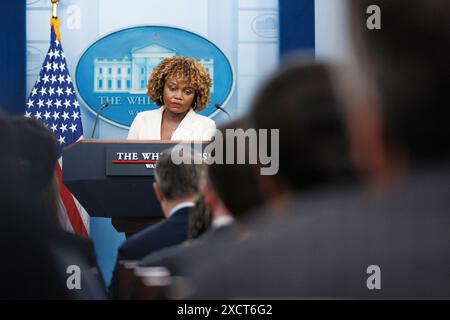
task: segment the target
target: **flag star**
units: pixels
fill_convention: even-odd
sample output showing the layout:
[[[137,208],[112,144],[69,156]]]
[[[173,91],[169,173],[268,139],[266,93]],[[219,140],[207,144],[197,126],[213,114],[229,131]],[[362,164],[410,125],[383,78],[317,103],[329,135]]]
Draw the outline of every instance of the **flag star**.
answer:
[[[50,58],[50,59],[53,58],[54,55],[53,50],[49,50],[48,55]]]
[[[79,119],[79,112],[74,112],[76,111],[73,112],[71,117],[72,117],[74,121],[77,119]]]
[[[47,110],[43,116],[47,121],[51,116],[51,113]]]
[[[34,106],[34,100],[29,99],[27,103],[27,107],[30,108]]]
[[[64,59],[65,59],[65,55],[63,51],[61,51],[61,58]]]
[[[31,118],[31,112],[26,111],[25,113],[25,117],[27,118]]]
[[[65,70],[65,66],[62,62],[59,67],[61,71],[64,71]]]
[[[50,80],[52,84],[57,81],[56,76],[57,75],[52,74],[54,75],[52,75]]]
[[[48,99],[46,103],[48,109],[49,108],[52,106],[53,102],[51,99]]]
[[[52,67],[52,64],[49,62],[48,61],[45,67],[48,73],[48,70],[49,72]]]
[[[57,91],[57,93],[59,97],[62,93],[63,95],[63,89],[60,87],[58,87],[56,93]]]
[[[47,94],[47,88],[46,87],[42,87],[40,91],[40,94],[43,96]]]
[[[49,87],[48,93],[50,97],[55,93],[54,88],[53,87]]]
[[[77,126],[74,122],[70,127],[69,129],[73,132],[71,133],[73,133],[78,129],[76,128]]]
[[[63,133],[68,130],[67,127],[67,125],[66,124],[62,124],[60,128],[60,129],[62,132]]]
[[[60,43],[58,39],[55,39],[55,43],[57,47]]]
[[[59,50],[55,50],[54,53],[55,57],[58,58],[60,57],[60,51]]]
[[[55,71],[59,68],[58,64],[54,62],[52,65],[53,70]]]
[[[60,84],[65,81],[65,79],[63,75],[60,75],[58,78],[58,80]]]
[[[42,116],[42,113],[37,111],[35,115],[36,120],[37,119],[41,119],[42,118],[41,114]]]
[[[77,100],[74,100],[73,104],[74,108],[78,108],[80,106]]]
[[[60,113],[55,111],[52,116],[56,122],[57,118],[58,120],[59,118]]]
[[[36,82],[37,84],[41,82],[41,78],[39,76]]]
[[[36,95],[38,91],[36,87],[35,86],[32,90],[32,96]]]
[[[49,75],[45,74],[42,80],[44,81],[44,83],[45,85],[48,81],[49,83]]]
[[[51,127],[51,130],[54,132],[58,131],[57,130],[57,126],[55,122]]]
[[[60,136],[58,140],[59,141],[61,145],[67,143],[65,141],[65,137],[64,136]]]
[[[69,116],[69,113],[65,111],[62,116],[66,122],[70,117]]]
[[[62,101],[58,99],[56,99],[55,104],[56,107],[58,108],[62,106]]]
[[[69,85],[72,81],[71,77],[68,75],[67,74],[66,81]]]
[[[68,100],[66,99],[64,103],[65,107],[68,108],[70,107],[70,100]]]
[[[37,104],[39,107],[40,108],[44,106],[44,100],[39,99],[38,103]]]
[[[67,87],[66,91],[65,91],[68,96],[72,94],[73,94],[73,93],[70,87]]]

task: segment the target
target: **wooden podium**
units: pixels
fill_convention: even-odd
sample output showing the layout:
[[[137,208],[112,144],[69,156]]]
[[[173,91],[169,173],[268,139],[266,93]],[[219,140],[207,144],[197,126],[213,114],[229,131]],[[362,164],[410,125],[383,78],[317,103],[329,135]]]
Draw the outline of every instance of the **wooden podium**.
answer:
[[[113,226],[120,232],[125,232],[127,236],[137,232],[152,224],[163,220],[163,213],[152,187],[154,180],[153,172],[158,155],[163,151],[177,145],[181,141],[145,140],[82,140],[64,149],[63,154],[63,181],[69,189],[92,217],[111,217]],[[203,144],[203,142],[196,142],[196,144]]]

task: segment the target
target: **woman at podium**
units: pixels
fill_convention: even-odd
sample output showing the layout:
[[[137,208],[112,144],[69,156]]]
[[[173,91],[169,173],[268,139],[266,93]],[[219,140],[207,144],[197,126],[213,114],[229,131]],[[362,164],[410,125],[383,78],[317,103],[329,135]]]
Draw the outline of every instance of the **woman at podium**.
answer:
[[[208,73],[202,65],[192,58],[186,57],[171,57],[163,60],[153,71],[149,81],[147,93],[159,108],[155,110],[140,112],[135,118],[132,124],[127,139],[164,140],[211,140],[216,128],[214,121],[207,117],[197,114],[196,111],[201,111],[207,106],[210,100],[210,90],[212,82]]]

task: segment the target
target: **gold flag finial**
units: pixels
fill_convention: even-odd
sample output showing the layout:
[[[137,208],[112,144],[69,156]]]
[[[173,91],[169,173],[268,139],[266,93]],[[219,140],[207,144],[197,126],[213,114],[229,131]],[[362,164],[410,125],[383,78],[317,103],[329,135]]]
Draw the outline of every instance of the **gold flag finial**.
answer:
[[[59,3],[59,0],[51,0],[52,6],[52,16],[50,20],[50,23],[51,25],[54,29],[56,35],[60,43],[62,42],[61,35],[59,29],[61,22],[58,17],[57,14],[57,7]]]
[[[56,18],[58,17],[57,14],[57,9],[59,1],[60,0],[51,0],[52,6],[52,18]]]

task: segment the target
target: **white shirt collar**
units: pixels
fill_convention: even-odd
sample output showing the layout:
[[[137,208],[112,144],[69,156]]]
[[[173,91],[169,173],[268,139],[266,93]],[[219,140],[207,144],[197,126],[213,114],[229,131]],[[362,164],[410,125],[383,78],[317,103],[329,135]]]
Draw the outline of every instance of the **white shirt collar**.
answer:
[[[186,208],[194,207],[194,202],[190,202],[186,201],[188,202],[183,202],[179,204],[172,208],[172,209],[169,213],[168,218],[171,216],[177,211],[181,209]]]
[[[217,228],[230,225],[234,220],[234,218],[230,216],[221,216],[219,217],[214,219],[212,223],[212,227],[215,228]]]

